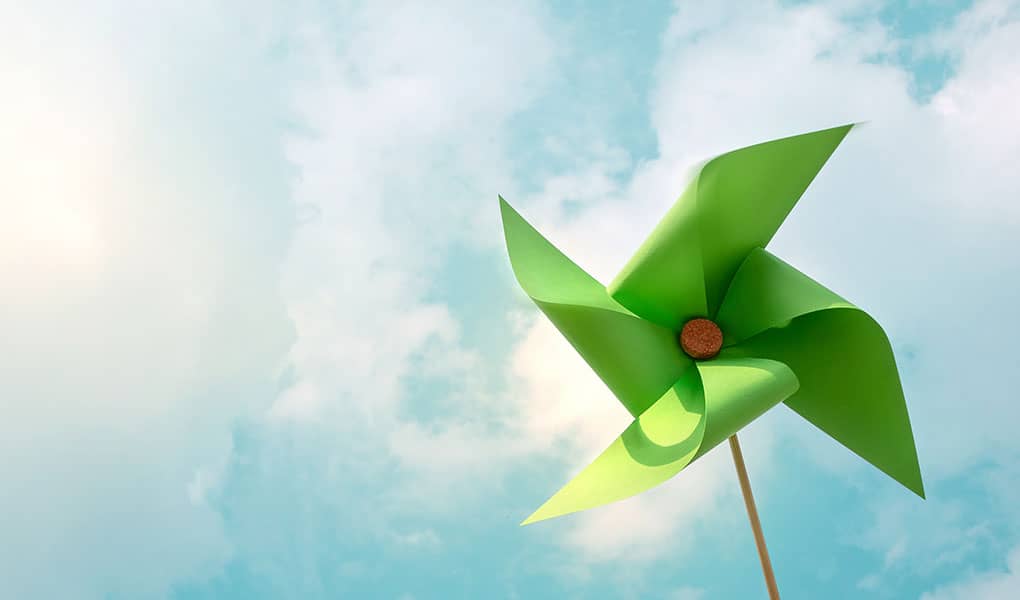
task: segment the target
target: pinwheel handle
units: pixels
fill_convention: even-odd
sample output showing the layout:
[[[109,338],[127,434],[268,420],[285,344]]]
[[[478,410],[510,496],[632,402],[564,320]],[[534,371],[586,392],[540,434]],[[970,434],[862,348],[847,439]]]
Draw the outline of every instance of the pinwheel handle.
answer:
[[[780,598],[777,585],[765,542],[764,536],[751,489],[749,479],[737,436],[734,434],[729,438],[729,442],[747,512],[751,525],[763,572],[765,578],[770,600],[779,600]]]

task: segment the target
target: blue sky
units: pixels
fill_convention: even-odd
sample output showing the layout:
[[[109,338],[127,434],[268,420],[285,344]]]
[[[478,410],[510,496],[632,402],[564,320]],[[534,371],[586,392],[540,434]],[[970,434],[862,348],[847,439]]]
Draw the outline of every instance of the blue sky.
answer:
[[[610,442],[629,421],[626,412],[516,287],[505,256],[495,196],[501,194],[588,271],[607,282],[682,189],[689,167],[714,154],[758,141],[848,122],[869,122],[847,138],[775,238],[769,249],[872,313],[890,334],[902,375],[929,498],[922,502],[780,406],[740,435],[783,598],[1002,599],[1020,597],[1020,450],[1017,358],[1020,195],[1020,3],[1004,1],[936,2],[645,2],[638,8],[580,2],[512,3],[177,2],[146,5],[107,1],[11,3],[0,6],[1,131],[0,330],[0,598],[660,598],[679,600],[764,597],[764,588],[732,466],[723,446],[662,487],[615,505],[523,528],[518,523]]]

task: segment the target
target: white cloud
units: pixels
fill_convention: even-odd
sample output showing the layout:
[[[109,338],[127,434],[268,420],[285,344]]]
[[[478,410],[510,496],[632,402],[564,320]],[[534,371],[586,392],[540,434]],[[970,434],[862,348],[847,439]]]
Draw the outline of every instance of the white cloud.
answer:
[[[1006,559],[1006,567],[1005,572],[1000,570],[975,573],[959,581],[937,587],[933,591],[922,594],[921,600],[968,600],[972,599],[991,600],[1010,600],[1020,595],[1020,548],[1014,548]]]
[[[674,590],[665,597],[669,600],[702,600],[706,597],[706,593],[704,589],[686,586]]]
[[[460,326],[445,304],[435,299],[436,272],[454,245],[490,245],[491,228],[480,230],[479,223],[494,224],[496,191],[511,186],[510,165],[503,153],[509,118],[527,105],[552,68],[556,48],[539,8],[528,5],[479,6],[456,2],[424,9],[408,3],[397,10],[369,5],[346,15],[349,32],[336,47],[328,26],[304,29],[300,51],[316,67],[294,93],[299,117],[309,134],[289,138],[288,155],[298,172],[295,201],[317,207],[319,218],[297,230],[283,276],[287,303],[299,334],[290,356],[297,380],[270,409],[272,418],[333,427],[348,443],[377,449],[378,461],[393,461],[401,473],[391,487],[391,500],[411,511],[447,512],[456,509],[458,494],[477,493],[480,477],[518,450],[512,435],[498,433],[502,394],[482,387],[479,358],[462,345]],[[420,423],[415,417],[416,403],[426,401],[413,387],[420,377],[438,377],[454,385],[443,400],[454,415],[440,423]]]
[[[860,579],[857,583],[857,588],[865,591],[872,592],[877,589],[878,589],[881,584],[881,578],[875,574],[870,574]]]
[[[439,547],[442,543],[441,537],[432,529],[423,529],[409,532],[405,534],[395,534],[393,537],[394,542],[400,546],[414,549],[433,550]]]
[[[870,514],[870,526],[853,532],[845,537],[844,542],[876,553],[881,559],[881,569],[866,576],[860,585],[894,579],[905,572],[926,578],[960,570],[973,558],[1001,546],[1009,537],[1009,531],[996,524],[995,511],[985,510],[974,511],[970,505],[978,501],[968,497],[961,499],[932,496],[919,508],[917,502],[893,492],[876,494],[867,508]],[[978,489],[981,496],[991,496],[991,489]],[[1011,514],[1006,517],[1008,522],[1015,518]]]
[[[280,182],[268,171],[252,178],[260,160],[273,161],[273,144],[231,153],[216,145],[232,132],[213,108],[189,104],[196,96],[259,91],[246,111],[262,110],[271,99],[255,80],[267,74],[252,68],[249,81],[222,82],[217,76],[224,63],[209,58],[198,72],[157,34],[127,43],[125,31],[160,33],[163,26],[200,39],[210,34],[208,21],[171,11],[145,16],[98,3],[88,9],[7,2],[0,11],[0,65],[5,109],[0,113],[0,158],[5,170],[0,182],[0,285],[3,289],[0,346],[0,480],[5,491],[0,497],[0,597],[160,597],[177,581],[212,573],[231,552],[214,511],[203,501],[213,466],[229,452],[231,421],[265,405],[292,332],[275,286],[287,227],[278,224],[288,211]],[[243,37],[219,33],[186,48],[228,61],[248,48]],[[152,89],[177,86],[175,112],[164,111],[166,100]],[[257,125],[247,131],[254,137],[266,131]],[[213,127],[196,125],[204,117]]]

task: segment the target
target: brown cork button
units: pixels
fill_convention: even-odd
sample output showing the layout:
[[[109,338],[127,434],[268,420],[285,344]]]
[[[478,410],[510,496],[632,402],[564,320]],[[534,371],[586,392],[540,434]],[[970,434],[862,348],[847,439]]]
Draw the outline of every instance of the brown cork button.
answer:
[[[685,323],[679,335],[680,344],[685,353],[695,359],[709,359],[717,355],[721,349],[723,341],[723,335],[720,329],[713,321],[703,318],[694,318]]]

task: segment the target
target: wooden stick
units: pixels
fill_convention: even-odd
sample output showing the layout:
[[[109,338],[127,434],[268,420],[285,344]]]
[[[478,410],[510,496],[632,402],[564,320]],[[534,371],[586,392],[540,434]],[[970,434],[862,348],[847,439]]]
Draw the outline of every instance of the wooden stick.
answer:
[[[746,508],[751,525],[769,595],[770,600],[779,600],[780,598],[775,578],[766,546],[762,529],[759,519],[741,450],[735,434],[729,438],[730,446]]]

